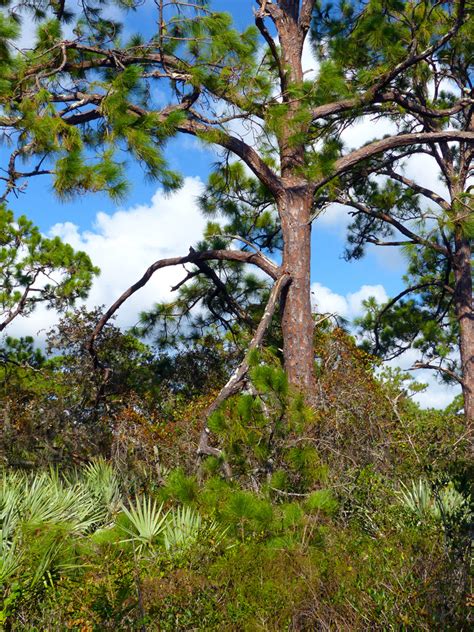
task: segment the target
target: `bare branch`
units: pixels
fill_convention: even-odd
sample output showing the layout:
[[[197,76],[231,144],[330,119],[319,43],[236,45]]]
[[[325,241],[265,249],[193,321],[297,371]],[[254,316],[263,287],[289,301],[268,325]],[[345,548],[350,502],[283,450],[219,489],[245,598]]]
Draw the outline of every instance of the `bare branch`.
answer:
[[[381,175],[385,175],[405,185],[414,191],[433,201],[440,206],[444,211],[451,211],[451,205],[440,195],[410,179],[400,174],[389,168],[389,169],[377,172]]]
[[[474,132],[459,130],[448,130],[436,132],[425,132],[401,134],[372,142],[342,157],[335,162],[331,175],[324,178],[315,184],[315,190],[317,190],[333,179],[347,172],[359,163],[372,157],[395,148],[423,143],[430,144],[443,141],[447,142],[454,141],[467,141],[474,142]]]
[[[389,214],[385,212],[373,210],[366,205],[353,199],[348,196],[339,196],[333,201],[354,208],[358,212],[390,224],[411,241],[430,248],[449,258],[450,253],[447,248],[425,238],[415,233],[402,223],[397,220]],[[376,243],[375,239],[372,243]],[[379,245],[383,245],[382,241]]]
[[[207,410],[205,415],[206,421],[210,416],[228,398],[238,392],[242,385],[243,380],[249,369],[250,365],[250,358],[252,351],[258,348],[262,344],[264,336],[271,322],[280,295],[284,288],[291,282],[291,278],[289,274],[285,272],[278,278],[271,291],[269,299],[262,318],[248,347],[243,360]],[[207,455],[220,456],[221,452],[216,448],[209,446],[209,436],[210,432],[206,424],[201,434],[198,449],[198,455]]]
[[[383,241],[376,239],[372,237],[369,237],[365,240],[369,243],[379,246],[404,246],[410,244],[414,244],[418,242],[416,242],[412,240],[398,241]]]
[[[182,257],[177,257],[158,260],[149,267],[141,278],[121,295],[106,312],[98,322],[86,346],[94,361],[96,367],[99,363],[94,345],[98,336],[106,324],[126,300],[136,292],[147,284],[155,272],[163,268],[188,263],[193,263],[197,265],[201,262],[211,260],[234,261],[256,265],[273,278],[277,280],[279,270],[278,266],[260,253],[240,251],[236,250],[218,250],[196,251],[191,247],[189,254]]]
[[[259,179],[272,193],[275,197],[279,197],[283,192],[283,188],[281,180],[277,175],[265,162],[253,148],[242,140],[235,137],[225,132],[203,124],[197,121],[188,120],[179,124],[177,128],[179,131],[199,137],[205,137],[206,134],[211,135],[213,142],[232,152],[242,159]]]
[[[246,312],[242,309],[238,303],[228,292],[224,282],[219,277],[215,271],[209,266],[207,262],[202,261],[195,263],[201,272],[207,276],[214,284],[218,292],[224,299],[235,316],[248,324],[251,324],[251,320]]]
[[[282,63],[281,57],[275,42],[265,25],[263,15],[259,12],[257,12],[255,18],[255,23],[257,27],[267,43],[269,47],[272,56],[277,66],[280,80],[281,84],[283,85],[285,81],[285,72]]]
[[[462,378],[457,374],[455,372],[440,365],[436,365],[428,363],[426,363],[419,361],[421,362],[416,362],[407,370],[411,371],[419,369],[429,369],[438,371],[443,373],[447,375],[458,382],[462,387],[465,384]]]

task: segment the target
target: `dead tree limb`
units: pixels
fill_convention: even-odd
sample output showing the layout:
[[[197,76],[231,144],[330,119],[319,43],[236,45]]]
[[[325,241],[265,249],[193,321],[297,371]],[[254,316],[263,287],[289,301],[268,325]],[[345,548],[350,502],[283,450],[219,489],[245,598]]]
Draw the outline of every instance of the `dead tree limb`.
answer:
[[[200,262],[195,263],[200,271],[208,277],[214,284],[219,293],[223,298],[235,316],[248,325],[251,325],[251,320],[247,313],[242,309],[238,303],[228,292],[225,285],[213,268],[206,262]]]
[[[198,449],[197,451],[199,456],[221,456],[221,450],[209,445],[209,437],[210,431],[207,424],[207,421],[212,413],[227,399],[238,392],[242,386],[245,377],[250,367],[250,356],[253,350],[258,348],[262,344],[264,336],[270,324],[278,301],[281,293],[286,286],[290,284],[291,278],[289,274],[284,272],[277,280],[272,289],[262,318],[249,345],[244,358],[241,363],[206,411],[205,420],[205,425],[201,433]],[[230,475],[230,468],[228,464],[224,465],[227,474]]]
[[[238,250],[218,250],[196,251],[191,247],[188,255],[180,257],[161,259],[153,263],[146,271],[140,279],[126,290],[113,304],[105,313],[97,324],[86,346],[87,351],[91,354],[95,368],[99,367],[100,365],[95,347],[95,342],[104,327],[110,319],[127,299],[140,289],[146,285],[156,271],[166,267],[192,263],[199,266],[200,263],[211,260],[238,261],[255,265],[261,269],[274,279],[278,279],[279,267],[261,252],[249,252]]]

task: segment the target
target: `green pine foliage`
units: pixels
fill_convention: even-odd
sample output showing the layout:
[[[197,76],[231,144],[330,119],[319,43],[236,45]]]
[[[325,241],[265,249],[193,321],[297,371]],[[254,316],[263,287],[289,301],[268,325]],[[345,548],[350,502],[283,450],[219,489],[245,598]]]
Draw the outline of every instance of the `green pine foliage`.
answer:
[[[0,492],[0,563],[2,623],[16,630],[19,624],[37,628],[122,625],[166,629],[250,629],[261,619],[274,629],[337,625],[360,631],[370,627],[466,629],[469,588],[466,563],[472,492],[468,443],[461,420],[454,414],[419,410],[400,390],[400,376],[378,378],[373,375],[373,360],[356,347],[347,333],[324,324],[315,340],[320,376],[328,403],[324,415],[315,415],[293,394],[275,356],[267,351],[253,354],[248,392],[233,398],[211,419],[224,451],[221,457],[204,460],[195,476],[196,457],[180,439],[180,423],[189,433],[193,418],[180,419],[182,412],[158,424],[159,433],[152,437],[160,467],[143,452],[138,457],[148,478],[133,473],[116,444],[110,451],[115,466],[101,457],[71,470],[69,458],[58,470],[4,470]],[[77,357],[82,335],[73,319],[63,324],[55,339],[58,345],[62,334],[71,340],[71,357],[62,372],[75,373],[85,362]],[[141,413],[136,405],[124,415],[116,408],[115,436],[131,435]],[[19,360],[26,358],[43,372],[49,360],[35,355],[31,344],[10,342]],[[109,327],[99,348],[104,360],[108,342],[117,353],[120,337]],[[396,401],[399,416],[394,424],[387,423],[391,401]],[[223,476],[222,458],[232,467],[232,479]],[[99,440],[98,430],[88,421],[86,428]],[[131,360],[123,375],[138,368]]]
[[[16,217],[4,207],[0,207],[0,268],[2,281],[0,289],[1,321],[0,328],[4,329],[14,318],[32,313],[38,304],[43,303],[49,307],[61,310],[73,304],[77,299],[85,298],[90,288],[94,275],[98,274],[98,270],[84,252],[75,252],[71,246],[62,242],[59,237],[47,238],[24,216]],[[56,277],[55,282],[50,281],[52,276]]]
[[[380,305],[372,298],[365,303],[366,313],[357,321],[361,332],[365,335],[364,348],[385,358],[395,357],[408,348],[417,349],[425,362],[439,362],[447,371],[438,374],[441,380],[452,383],[455,375],[459,373],[459,361],[457,355],[459,340],[459,325],[440,279],[444,276],[449,284],[453,282],[453,278],[446,262],[435,250],[419,247],[410,247],[406,252],[408,263],[408,272],[404,277],[405,287],[415,289],[393,304]]]
[[[109,482],[117,475],[108,463],[98,461],[75,473],[74,481],[59,476],[57,472],[32,475],[4,473],[0,490],[0,577],[3,600],[0,614],[3,624],[19,630],[18,623],[36,626],[106,626],[112,623],[134,627],[145,620],[150,630],[246,628],[263,619],[276,630],[292,625],[309,627],[321,621],[362,630],[366,626],[411,626],[425,631],[442,624],[445,629],[468,629],[461,578],[454,584],[450,575],[462,542],[463,520],[468,520],[468,498],[451,482],[437,491],[424,479],[404,487],[369,470],[361,473],[355,487],[337,492],[323,489],[293,500],[270,500],[267,495],[244,490],[220,478],[210,478],[198,491],[193,501],[200,509],[174,504],[165,511],[151,496],[140,496],[128,501],[111,517],[104,501],[108,492],[89,495],[91,480],[96,491],[102,479]]]

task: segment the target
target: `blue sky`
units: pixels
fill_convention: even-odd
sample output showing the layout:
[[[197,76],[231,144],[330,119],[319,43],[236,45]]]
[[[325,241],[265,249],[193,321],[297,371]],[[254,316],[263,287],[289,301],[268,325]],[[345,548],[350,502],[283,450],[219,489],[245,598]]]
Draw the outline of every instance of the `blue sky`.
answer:
[[[149,202],[159,185],[146,180],[138,164],[130,163],[127,170],[130,187],[128,195],[118,204],[109,199],[107,195],[98,193],[85,195],[63,203],[55,196],[48,176],[30,179],[26,193],[18,199],[11,198],[11,207],[15,212],[27,214],[45,233],[57,222],[72,222],[82,230],[92,230],[98,212],[112,213],[118,208],[129,208]],[[313,225],[313,248],[312,279],[329,287],[336,292],[344,294],[353,291],[363,283],[370,285],[382,283],[389,294],[397,292],[401,287],[400,277],[403,270],[403,261],[393,254],[370,252],[363,260],[347,263],[341,259],[344,248],[344,229],[339,222],[332,222],[328,216],[327,221],[316,221]],[[167,155],[170,165],[185,176],[199,177],[204,183],[215,158],[213,154],[197,147],[188,137],[178,137],[169,143]],[[212,5],[218,10],[231,11],[237,27],[244,28],[252,23],[252,9],[257,4],[249,0],[215,0]],[[127,34],[143,28],[143,11],[127,16],[126,28]],[[387,260],[387,265],[383,265],[383,257]],[[150,8],[150,17],[153,9],[153,4]]]
[[[147,181],[138,165],[130,163],[127,173],[131,186],[128,196],[117,205],[104,194],[87,194],[64,203],[59,201],[52,191],[51,182],[47,177],[32,178],[25,192],[19,199],[11,198],[10,206],[18,214],[23,213],[35,221],[45,234],[58,234],[77,248],[85,249],[103,272],[87,304],[109,304],[155,260],[163,256],[174,256],[186,253],[190,245],[199,240],[204,224],[193,202],[204,183],[216,156],[186,135],[170,141],[167,152],[169,163],[187,179],[182,191],[168,198],[162,195],[158,184]],[[325,215],[317,219],[313,225],[312,281],[315,300],[321,311],[337,312],[349,319],[361,313],[361,300],[373,294],[382,301],[402,288],[401,277],[404,271],[404,263],[400,253],[392,249],[373,247],[364,259],[348,263],[343,260],[347,215],[338,208],[330,208]],[[124,326],[134,324],[139,311],[150,306],[154,300],[168,298],[170,286],[179,278],[179,270],[154,281],[143,293],[123,309],[119,322]],[[356,147],[376,136],[380,137],[391,130],[385,123],[363,120],[344,134],[347,147]],[[231,10],[239,29],[252,23],[252,2],[248,0],[215,0],[215,9]],[[412,178],[422,172],[425,184],[428,178],[434,189],[438,189],[436,168],[426,162],[423,166],[417,158],[406,166]],[[33,318],[15,326],[20,334],[36,332],[51,324],[52,315],[39,312]],[[126,27],[131,34],[142,25],[143,15],[138,13],[127,20]],[[314,67],[308,47],[306,63]],[[409,367],[414,358],[407,358],[401,365]],[[445,404],[447,400],[445,393],[438,403]]]

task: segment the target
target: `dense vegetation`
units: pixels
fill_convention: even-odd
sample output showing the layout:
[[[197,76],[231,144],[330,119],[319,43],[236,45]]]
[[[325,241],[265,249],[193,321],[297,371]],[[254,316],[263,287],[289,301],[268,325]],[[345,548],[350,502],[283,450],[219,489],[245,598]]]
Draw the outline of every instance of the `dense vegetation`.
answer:
[[[0,447],[0,625],[6,630],[469,630],[473,624],[471,558],[473,507],[472,416],[473,412],[472,201],[472,2],[377,0],[331,3],[308,0],[258,1],[254,26],[239,34],[228,15],[211,11],[207,2],[155,1],[155,26],[126,40],[106,1],[83,0],[80,13],[70,1],[26,0],[0,14],[0,129],[8,157],[0,179],[0,330],[7,332],[0,349],[1,428]],[[109,309],[73,307],[88,294],[98,270],[88,256],[57,239],[46,238],[25,216],[15,217],[7,206],[34,176],[50,176],[60,198],[103,189],[116,199],[126,193],[125,152],[168,189],[179,187],[182,177],[168,168],[165,151],[168,139],[186,133],[225,152],[198,203],[211,221],[186,254],[156,261]],[[332,314],[313,314],[310,298],[311,224],[336,202],[352,208],[346,258],[361,258],[368,244],[404,248],[408,261],[405,290],[382,306],[369,298],[358,332]],[[462,392],[446,410],[422,410],[410,398],[421,386],[401,371],[384,369],[381,361],[416,348],[420,365],[460,384]],[[173,301],[154,305],[129,332],[116,327],[114,317],[120,306],[161,268],[187,264]],[[57,311],[59,320],[40,349],[33,338],[8,336],[12,323],[31,314],[40,304]],[[351,151],[341,142],[344,129],[370,114],[390,123],[397,131]],[[434,158],[447,192],[444,197],[403,174],[403,159],[419,153]],[[33,48],[15,53],[14,44],[22,14],[40,21]],[[316,79],[306,78],[301,56],[308,38],[319,65]],[[117,3],[129,33],[128,13],[150,8],[129,0]],[[254,131],[252,145],[239,133],[239,123]]]
[[[48,359],[39,356],[26,341],[15,349],[19,362],[4,369],[2,402],[11,422],[2,437],[3,475],[0,483],[2,620],[6,630],[88,630],[123,629],[152,630],[229,629],[270,630],[355,629],[468,630],[470,606],[470,543],[472,466],[469,436],[457,412],[420,410],[402,389],[404,376],[389,373],[382,379],[374,376],[374,359],[358,349],[346,331],[325,323],[318,326],[315,341],[320,391],[318,408],[308,408],[299,394],[293,394],[277,358],[268,350],[252,357],[250,372],[255,391],[232,397],[208,422],[225,456],[199,461],[196,454],[202,416],[222,378],[223,366],[202,340],[187,355],[158,356],[132,336],[110,326],[104,335],[100,350],[118,378],[101,393],[86,355],[78,356],[78,342],[97,315],[81,312],[70,316],[48,337],[60,354]],[[195,364],[205,368],[207,388]],[[225,475],[223,457],[232,476]]]

